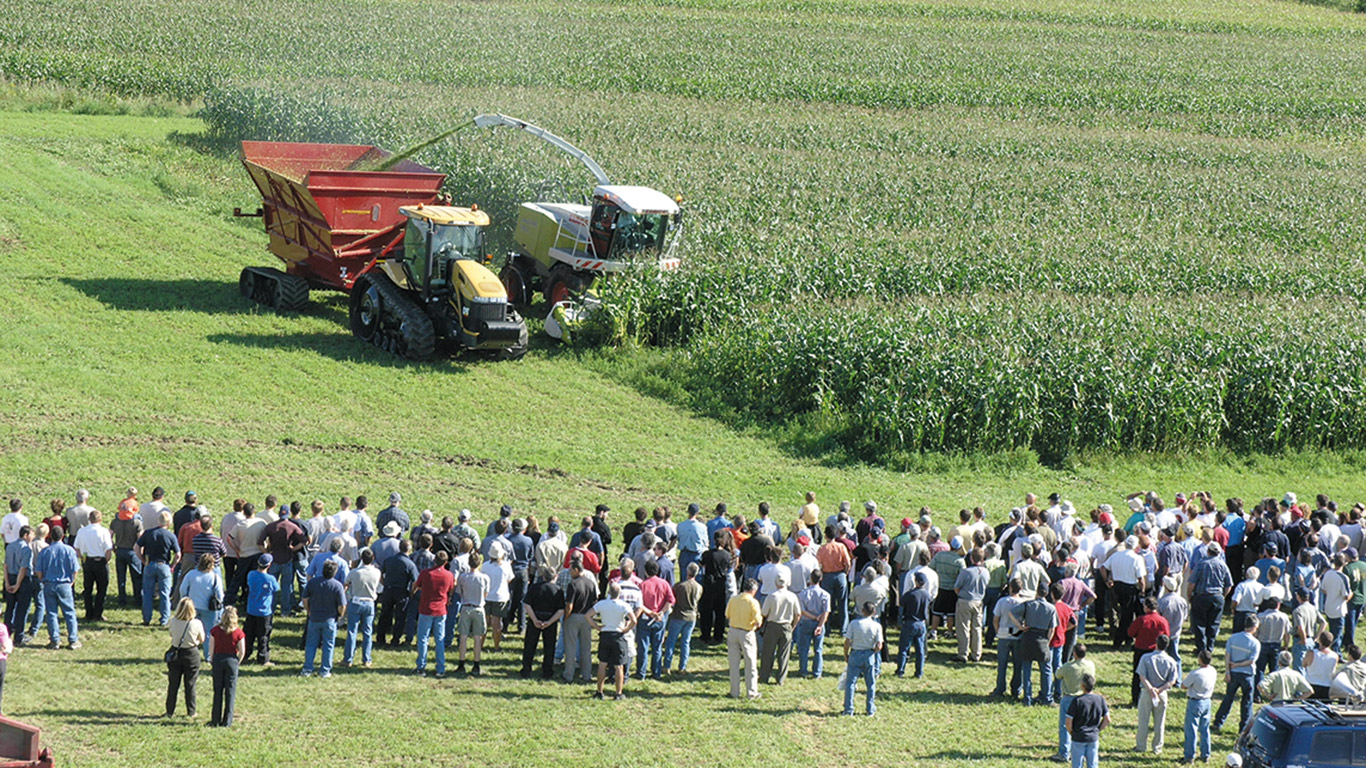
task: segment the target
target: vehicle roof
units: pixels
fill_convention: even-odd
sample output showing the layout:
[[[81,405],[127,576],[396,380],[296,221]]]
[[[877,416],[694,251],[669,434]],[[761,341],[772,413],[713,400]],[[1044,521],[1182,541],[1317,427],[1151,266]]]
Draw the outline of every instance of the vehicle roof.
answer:
[[[661,214],[672,215],[680,210],[675,200],[660,192],[649,187],[622,185],[600,185],[595,188],[594,196],[608,200],[628,213],[635,214]]]
[[[487,226],[491,222],[486,212],[469,208],[450,206],[416,205],[400,207],[400,211],[406,215],[415,218],[420,218],[436,224],[449,225],[466,225]]]
[[[1366,728],[1366,708],[1308,701],[1304,702],[1278,702],[1267,705],[1263,711],[1291,727],[1330,725]]]

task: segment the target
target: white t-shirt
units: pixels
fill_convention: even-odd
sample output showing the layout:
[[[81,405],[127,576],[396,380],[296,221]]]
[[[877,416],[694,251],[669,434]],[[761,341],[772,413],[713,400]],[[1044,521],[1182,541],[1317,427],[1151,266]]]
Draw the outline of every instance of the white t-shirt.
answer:
[[[2,535],[6,544],[12,543],[18,540],[20,529],[24,526],[29,524],[28,518],[21,512],[11,512],[0,521],[0,535]]]
[[[490,592],[490,578],[483,572],[467,572],[461,574],[457,580],[457,589],[460,593],[462,604],[462,611],[466,608],[482,608],[485,600]]]
[[[771,563],[767,563],[758,570],[758,576],[760,583],[760,592],[766,595],[772,594],[778,591],[777,580],[781,574],[785,579],[785,583],[790,585],[792,580],[791,570],[787,565]]]
[[[620,599],[603,599],[594,604],[593,609],[602,625],[602,631],[609,631],[620,632],[624,630],[627,624],[627,616],[633,613],[633,608]]]
[[[1348,578],[1341,571],[1329,570],[1322,575],[1320,587],[1324,603],[1323,612],[1326,618],[1335,619],[1344,618],[1348,602],[1352,595],[1352,590]]]
[[[510,600],[510,583],[513,573],[511,565],[505,560],[500,562],[488,561],[481,565],[480,572],[487,576],[489,581],[487,600],[494,602],[505,602]]]
[[[1324,650],[1315,647],[1304,657],[1305,675],[1311,685],[1322,686],[1326,687],[1331,686],[1339,656],[1330,649]]]
[[[926,584],[925,588],[931,596],[937,596],[939,582],[938,575],[934,570],[927,566],[920,566],[907,572],[903,578],[902,587],[902,593],[911,590],[914,586],[914,573],[923,573],[925,576]]]
[[[87,557],[104,558],[109,550],[113,550],[113,542],[109,529],[99,524],[87,524],[76,534],[74,542],[75,548],[80,556]]]

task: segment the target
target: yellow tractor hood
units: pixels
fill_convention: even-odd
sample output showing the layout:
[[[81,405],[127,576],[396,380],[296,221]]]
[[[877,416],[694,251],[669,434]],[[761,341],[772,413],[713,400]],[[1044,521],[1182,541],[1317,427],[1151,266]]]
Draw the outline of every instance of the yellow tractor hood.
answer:
[[[467,259],[456,259],[453,264],[459,275],[457,281],[461,294],[468,297],[488,300],[499,299],[506,300],[507,294],[501,281],[487,268],[478,262]]]

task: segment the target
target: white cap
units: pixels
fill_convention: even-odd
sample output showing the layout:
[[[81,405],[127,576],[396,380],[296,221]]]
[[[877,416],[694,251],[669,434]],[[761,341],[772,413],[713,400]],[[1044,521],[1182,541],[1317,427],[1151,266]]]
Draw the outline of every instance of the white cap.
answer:
[[[875,501],[869,500],[864,505],[865,509],[871,512],[877,512],[878,507]]]
[[[470,510],[466,509],[462,509],[459,513],[458,517],[461,522],[469,521],[471,515]]]
[[[1137,497],[1129,499],[1127,503],[1132,512],[1139,512],[1143,511],[1144,507],[1143,501],[1140,498]]]

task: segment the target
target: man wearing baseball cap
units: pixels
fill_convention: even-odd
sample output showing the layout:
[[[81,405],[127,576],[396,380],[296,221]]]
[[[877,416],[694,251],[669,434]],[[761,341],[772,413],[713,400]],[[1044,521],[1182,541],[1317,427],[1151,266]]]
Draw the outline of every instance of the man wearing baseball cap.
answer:
[[[402,500],[401,496],[398,492],[394,492],[389,495],[389,506],[384,509],[377,515],[375,523],[377,528],[383,530],[389,522],[395,522],[399,525],[401,534],[409,530],[411,526],[409,517],[399,506]]]
[[[249,572],[246,577],[247,595],[246,619],[244,628],[247,655],[256,649],[257,663],[265,666],[270,666],[270,639],[272,634],[274,597],[281,589],[279,579],[267,573],[273,563],[273,558],[268,552],[257,556],[255,569]]]
[[[469,524],[471,517],[471,513],[469,509],[461,509],[458,515],[458,524],[451,530],[457,540],[466,539],[471,540],[471,551],[478,551],[481,539],[476,530]]]

